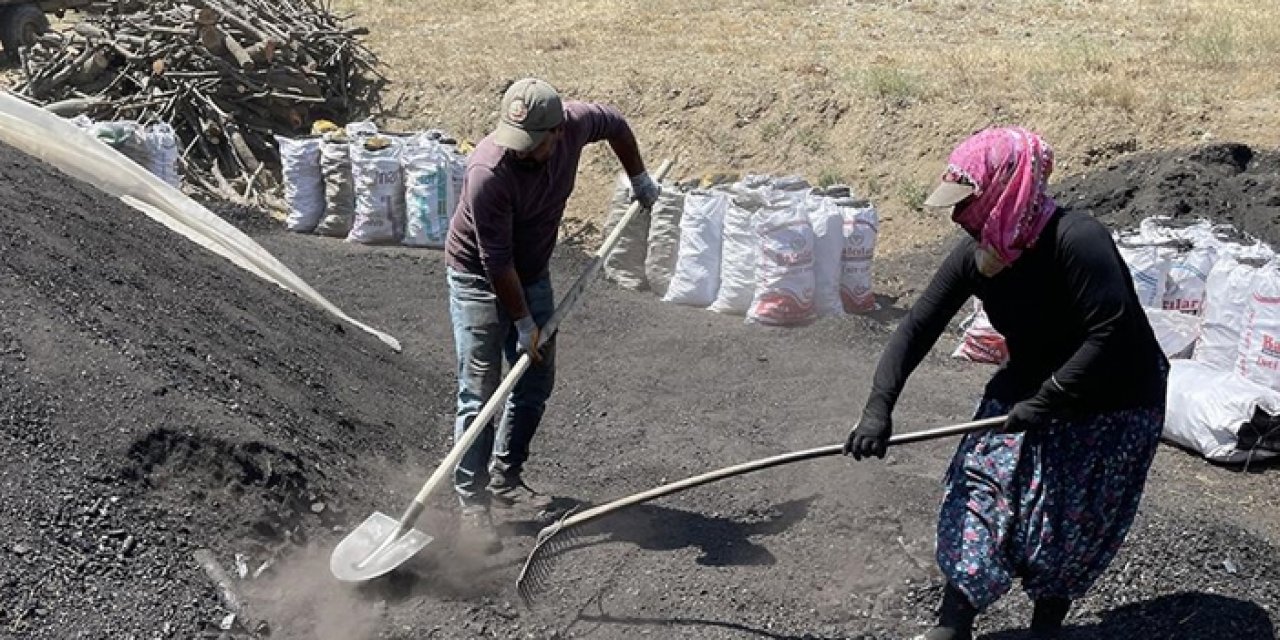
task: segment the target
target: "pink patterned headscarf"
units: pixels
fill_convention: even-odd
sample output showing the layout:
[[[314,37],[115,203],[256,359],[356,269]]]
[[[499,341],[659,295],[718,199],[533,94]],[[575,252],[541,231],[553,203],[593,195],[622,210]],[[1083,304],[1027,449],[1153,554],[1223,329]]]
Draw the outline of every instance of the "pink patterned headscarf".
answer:
[[[1027,249],[1031,248],[1056,210],[1056,203],[1045,191],[1054,163],[1053,149],[1037,134],[1019,127],[989,128],[972,136],[957,147],[950,155],[944,181],[968,182],[976,188],[972,200],[954,211],[953,220],[978,240],[982,251],[988,252],[1005,265],[1011,264]]]

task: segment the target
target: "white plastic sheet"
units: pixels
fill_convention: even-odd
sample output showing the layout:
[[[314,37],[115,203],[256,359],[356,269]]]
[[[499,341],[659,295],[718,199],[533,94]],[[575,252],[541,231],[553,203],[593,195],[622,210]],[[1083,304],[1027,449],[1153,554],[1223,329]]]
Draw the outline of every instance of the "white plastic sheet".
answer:
[[[394,337],[355,320],[327,300],[245,234],[142,167],[130,162],[120,153],[60,117],[23,101],[6,92],[0,95],[0,140],[50,164],[72,177],[92,185],[113,197],[117,197],[172,230],[265,280],[275,283],[376,337],[399,352],[400,344]]]

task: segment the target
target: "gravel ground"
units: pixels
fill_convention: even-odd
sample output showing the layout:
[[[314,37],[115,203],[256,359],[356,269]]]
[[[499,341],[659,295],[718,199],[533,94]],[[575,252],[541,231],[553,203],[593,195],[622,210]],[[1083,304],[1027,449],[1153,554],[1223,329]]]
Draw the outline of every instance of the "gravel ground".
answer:
[[[538,526],[527,518],[503,518],[508,548],[495,558],[466,557],[453,548],[449,510],[429,511],[419,527],[440,537],[396,575],[357,587],[338,584],[327,572],[328,553],[347,530],[375,509],[396,515],[446,451],[454,367],[440,253],[390,247],[367,247],[277,231],[246,217],[230,216],[337,305],[403,340],[402,354],[191,245],[130,210],[8,149],[0,149],[4,233],[0,277],[0,454],[0,636],[31,638],[143,638],[246,637],[264,621],[272,638],[899,638],[918,630],[937,602],[938,578],[930,557],[940,477],[954,442],[911,444],[881,462],[818,459],[695,489],[608,518],[557,564],[549,587],[532,611],[519,607],[513,583]],[[765,328],[596,283],[563,329],[558,384],[528,470],[530,484],[565,500],[598,503],[720,466],[842,440],[866,392],[874,361],[900,305],[876,317],[827,320],[796,330]],[[1073,638],[1273,638],[1280,576],[1273,470],[1216,468],[1173,448],[1164,448],[1131,540],[1097,589],[1072,615]],[[914,377],[896,417],[902,431],[966,420],[991,369],[947,358],[956,336],[949,336]],[[235,576],[238,554],[249,577],[235,582],[251,607],[229,633],[218,628],[229,612],[191,554],[206,548]],[[882,260],[877,268],[884,279],[911,283],[885,298],[910,300],[937,256],[928,253]],[[1029,612],[1025,598],[1015,592],[981,622],[988,638],[1017,638]],[[565,247],[553,268],[563,292],[584,264],[583,253]]]

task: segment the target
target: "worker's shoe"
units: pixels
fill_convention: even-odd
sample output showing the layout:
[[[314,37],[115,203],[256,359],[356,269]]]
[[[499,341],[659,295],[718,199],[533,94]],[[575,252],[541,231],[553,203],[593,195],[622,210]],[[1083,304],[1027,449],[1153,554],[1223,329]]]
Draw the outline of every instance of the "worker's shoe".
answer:
[[[970,603],[965,595],[952,585],[948,583],[944,588],[942,601],[939,611],[939,621],[935,627],[922,635],[917,636],[917,640],[973,640],[973,625],[978,612],[976,608]]]
[[[1030,632],[1034,640],[1056,640],[1061,636],[1063,623],[1070,609],[1071,603],[1070,599],[1058,597],[1054,598],[1044,598],[1035,600]]]
[[[458,539],[461,547],[474,553],[488,555],[496,554],[502,550],[502,544],[499,536],[493,525],[488,507],[484,505],[467,505],[462,508],[459,526]]]
[[[551,497],[537,492],[524,483],[519,472],[494,473],[487,488],[492,497],[493,504],[499,508],[517,509],[534,512],[540,512],[548,510],[552,507],[553,501]]]

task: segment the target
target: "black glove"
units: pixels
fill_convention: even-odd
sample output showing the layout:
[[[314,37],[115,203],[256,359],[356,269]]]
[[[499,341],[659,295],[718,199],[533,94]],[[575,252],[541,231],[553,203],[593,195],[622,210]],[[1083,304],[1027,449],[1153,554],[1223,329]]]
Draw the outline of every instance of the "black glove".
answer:
[[[998,430],[1004,433],[1022,433],[1029,429],[1041,426],[1048,422],[1044,411],[1037,402],[1033,399],[1016,403],[1009,412],[1005,424]]]
[[[843,449],[844,455],[852,455],[855,460],[873,456],[880,458],[884,457],[892,431],[892,424],[890,415],[864,411],[862,418],[849,435]]]

